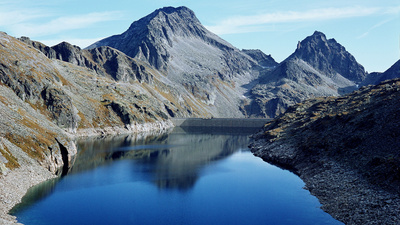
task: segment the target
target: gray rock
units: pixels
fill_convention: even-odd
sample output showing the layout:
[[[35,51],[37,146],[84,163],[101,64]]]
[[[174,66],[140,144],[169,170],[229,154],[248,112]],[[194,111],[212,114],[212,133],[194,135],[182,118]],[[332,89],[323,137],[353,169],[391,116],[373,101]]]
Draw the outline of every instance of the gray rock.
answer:
[[[52,87],[48,87],[43,90],[42,95],[43,99],[48,111],[51,113],[51,116],[55,124],[62,128],[65,128],[74,131],[78,128],[78,124],[80,119],[77,114],[77,110],[73,104],[71,98],[59,87],[54,86]]]

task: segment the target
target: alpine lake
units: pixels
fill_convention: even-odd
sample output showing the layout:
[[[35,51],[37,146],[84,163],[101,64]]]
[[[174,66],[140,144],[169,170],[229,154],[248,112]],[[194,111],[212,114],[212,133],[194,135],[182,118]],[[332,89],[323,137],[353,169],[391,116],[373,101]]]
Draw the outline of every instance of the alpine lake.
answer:
[[[168,132],[77,139],[78,154],[72,167],[67,174],[32,187],[23,198],[21,203],[15,206],[9,213],[17,217],[18,222],[28,225],[79,224],[294,224],[342,224],[320,209],[320,202],[306,190],[301,179],[292,173],[269,164],[252,155],[248,147],[251,140],[249,136],[258,129],[185,129],[177,127]]]

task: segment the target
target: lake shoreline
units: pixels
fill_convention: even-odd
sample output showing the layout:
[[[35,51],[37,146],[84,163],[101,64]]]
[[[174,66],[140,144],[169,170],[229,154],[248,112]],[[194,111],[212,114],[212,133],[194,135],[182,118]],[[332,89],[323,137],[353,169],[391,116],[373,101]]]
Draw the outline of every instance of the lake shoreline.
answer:
[[[0,224],[10,225],[13,224],[19,224],[16,217],[9,214],[9,211],[16,205],[21,202],[21,200],[28,190],[30,188],[49,179],[56,178],[57,176],[42,166],[37,162],[32,159],[27,162],[21,163],[21,167],[13,170],[10,170],[5,174],[0,173],[0,181],[1,179],[0,188]],[[73,133],[66,133],[66,135],[73,139],[86,137],[105,136],[127,134],[136,134],[157,131],[165,131],[174,127],[170,120],[166,121],[162,121],[151,123],[129,125],[124,127],[115,127],[84,129],[80,129]]]
[[[300,176],[306,184],[306,188],[321,201],[323,209],[337,219],[347,224],[400,224],[400,119],[400,79],[385,81],[378,85],[363,87],[352,93],[344,96],[319,98],[311,99],[290,107],[284,113],[265,125],[261,131],[253,136],[252,152],[266,161],[290,169]]]
[[[288,141],[280,141],[270,142],[264,139],[254,140],[250,147],[254,155],[261,158],[265,161],[272,164],[291,171],[300,177],[305,183],[305,189],[318,198],[322,206],[320,207],[334,218],[346,224],[397,224],[400,220],[400,198],[396,193],[390,192],[370,183],[358,172],[347,165],[336,160],[325,156],[318,156],[316,157],[305,154]]]

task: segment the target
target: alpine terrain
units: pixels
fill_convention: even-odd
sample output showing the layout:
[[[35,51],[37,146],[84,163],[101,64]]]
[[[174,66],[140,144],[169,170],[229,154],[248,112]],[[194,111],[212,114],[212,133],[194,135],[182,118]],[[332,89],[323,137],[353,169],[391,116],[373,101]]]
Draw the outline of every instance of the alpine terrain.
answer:
[[[338,96],[356,90],[363,85],[376,84],[384,80],[400,77],[399,61],[384,73],[366,73],[364,69],[346,49],[333,39],[327,39],[323,33],[317,31],[299,43],[294,53],[278,64],[272,57],[259,50],[240,50],[206,29],[196,17],[193,11],[185,7],[164,7],[131,24],[125,32],[101,40],[84,49],[65,42],[50,47],[26,37],[16,38],[0,31],[0,224],[14,224],[16,219],[6,213],[19,202],[28,188],[47,179],[66,174],[73,165],[77,150],[75,138],[85,136],[104,136],[110,134],[132,133],[145,131],[162,132],[174,126],[170,119],[176,117],[198,117],[202,118],[221,117],[243,118],[248,117],[274,118],[282,114],[289,107],[308,99],[325,96]],[[374,94],[383,93],[384,89],[371,89]],[[371,163],[386,164],[378,158]],[[399,88],[387,83],[393,91]]]

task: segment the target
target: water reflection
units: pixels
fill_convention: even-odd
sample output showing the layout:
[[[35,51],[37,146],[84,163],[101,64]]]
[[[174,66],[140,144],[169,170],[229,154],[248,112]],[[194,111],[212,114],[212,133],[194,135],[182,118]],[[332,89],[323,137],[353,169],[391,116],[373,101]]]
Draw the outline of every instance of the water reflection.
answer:
[[[175,128],[174,130],[163,133],[147,133],[113,136],[84,138],[76,141],[78,152],[75,162],[73,166],[68,173],[68,177],[101,167],[109,165],[116,161],[122,160],[126,160],[132,163],[130,176],[132,180],[141,180],[155,184],[160,189],[167,189],[186,191],[194,186],[203,167],[213,162],[227,157],[239,150],[243,149],[247,149],[248,137],[251,133],[239,133],[231,129],[230,135],[221,135],[228,131],[193,130],[189,132],[180,128]],[[44,182],[28,190],[27,194],[23,197],[22,202],[13,209],[11,213],[21,210],[28,207],[49,195],[52,194],[58,184],[65,177],[60,177]],[[81,181],[77,184],[62,187],[64,191],[74,189],[96,185],[108,185],[113,182],[120,182],[117,180],[104,180],[100,182],[88,179],[85,181]]]
[[[141,168],[142,172],[147,173],[146,179],[151,182],[155,183],[160,189],[170,188],[184,190],[193,187],[198,177],[198,174],[202,167],[209,164],[213,161],[221,159],[226,157],[241,149],[247,148],[248,138],[248,134],[224,135],[209,133],[205,134],[193,133],[189,133],[180,129],[176,129],[172,132],[159,135],[149,135],[139,137],[135,135],[87,139],[78,141],[78,146],[80,150],[74,166],[70,172],[72,174],[95,168],[112,162],[118,160],[132,160],[135,165],[134,169]]]
[[[200,172],[205,165],[208,165],[214,161],[228,157],[238,150],[247,148],[248,138],[246,135],[224,135],[202,134],[204,135],[194,134],[173,133],[168,136],[166,142],[175,147],[157,150],[152,152],[144,157],[139,158],[137,162],[141,164],[148,165],[151,169],[147,171],[155,184],[160,188],[185,190],[193,187],[199,176]]]

